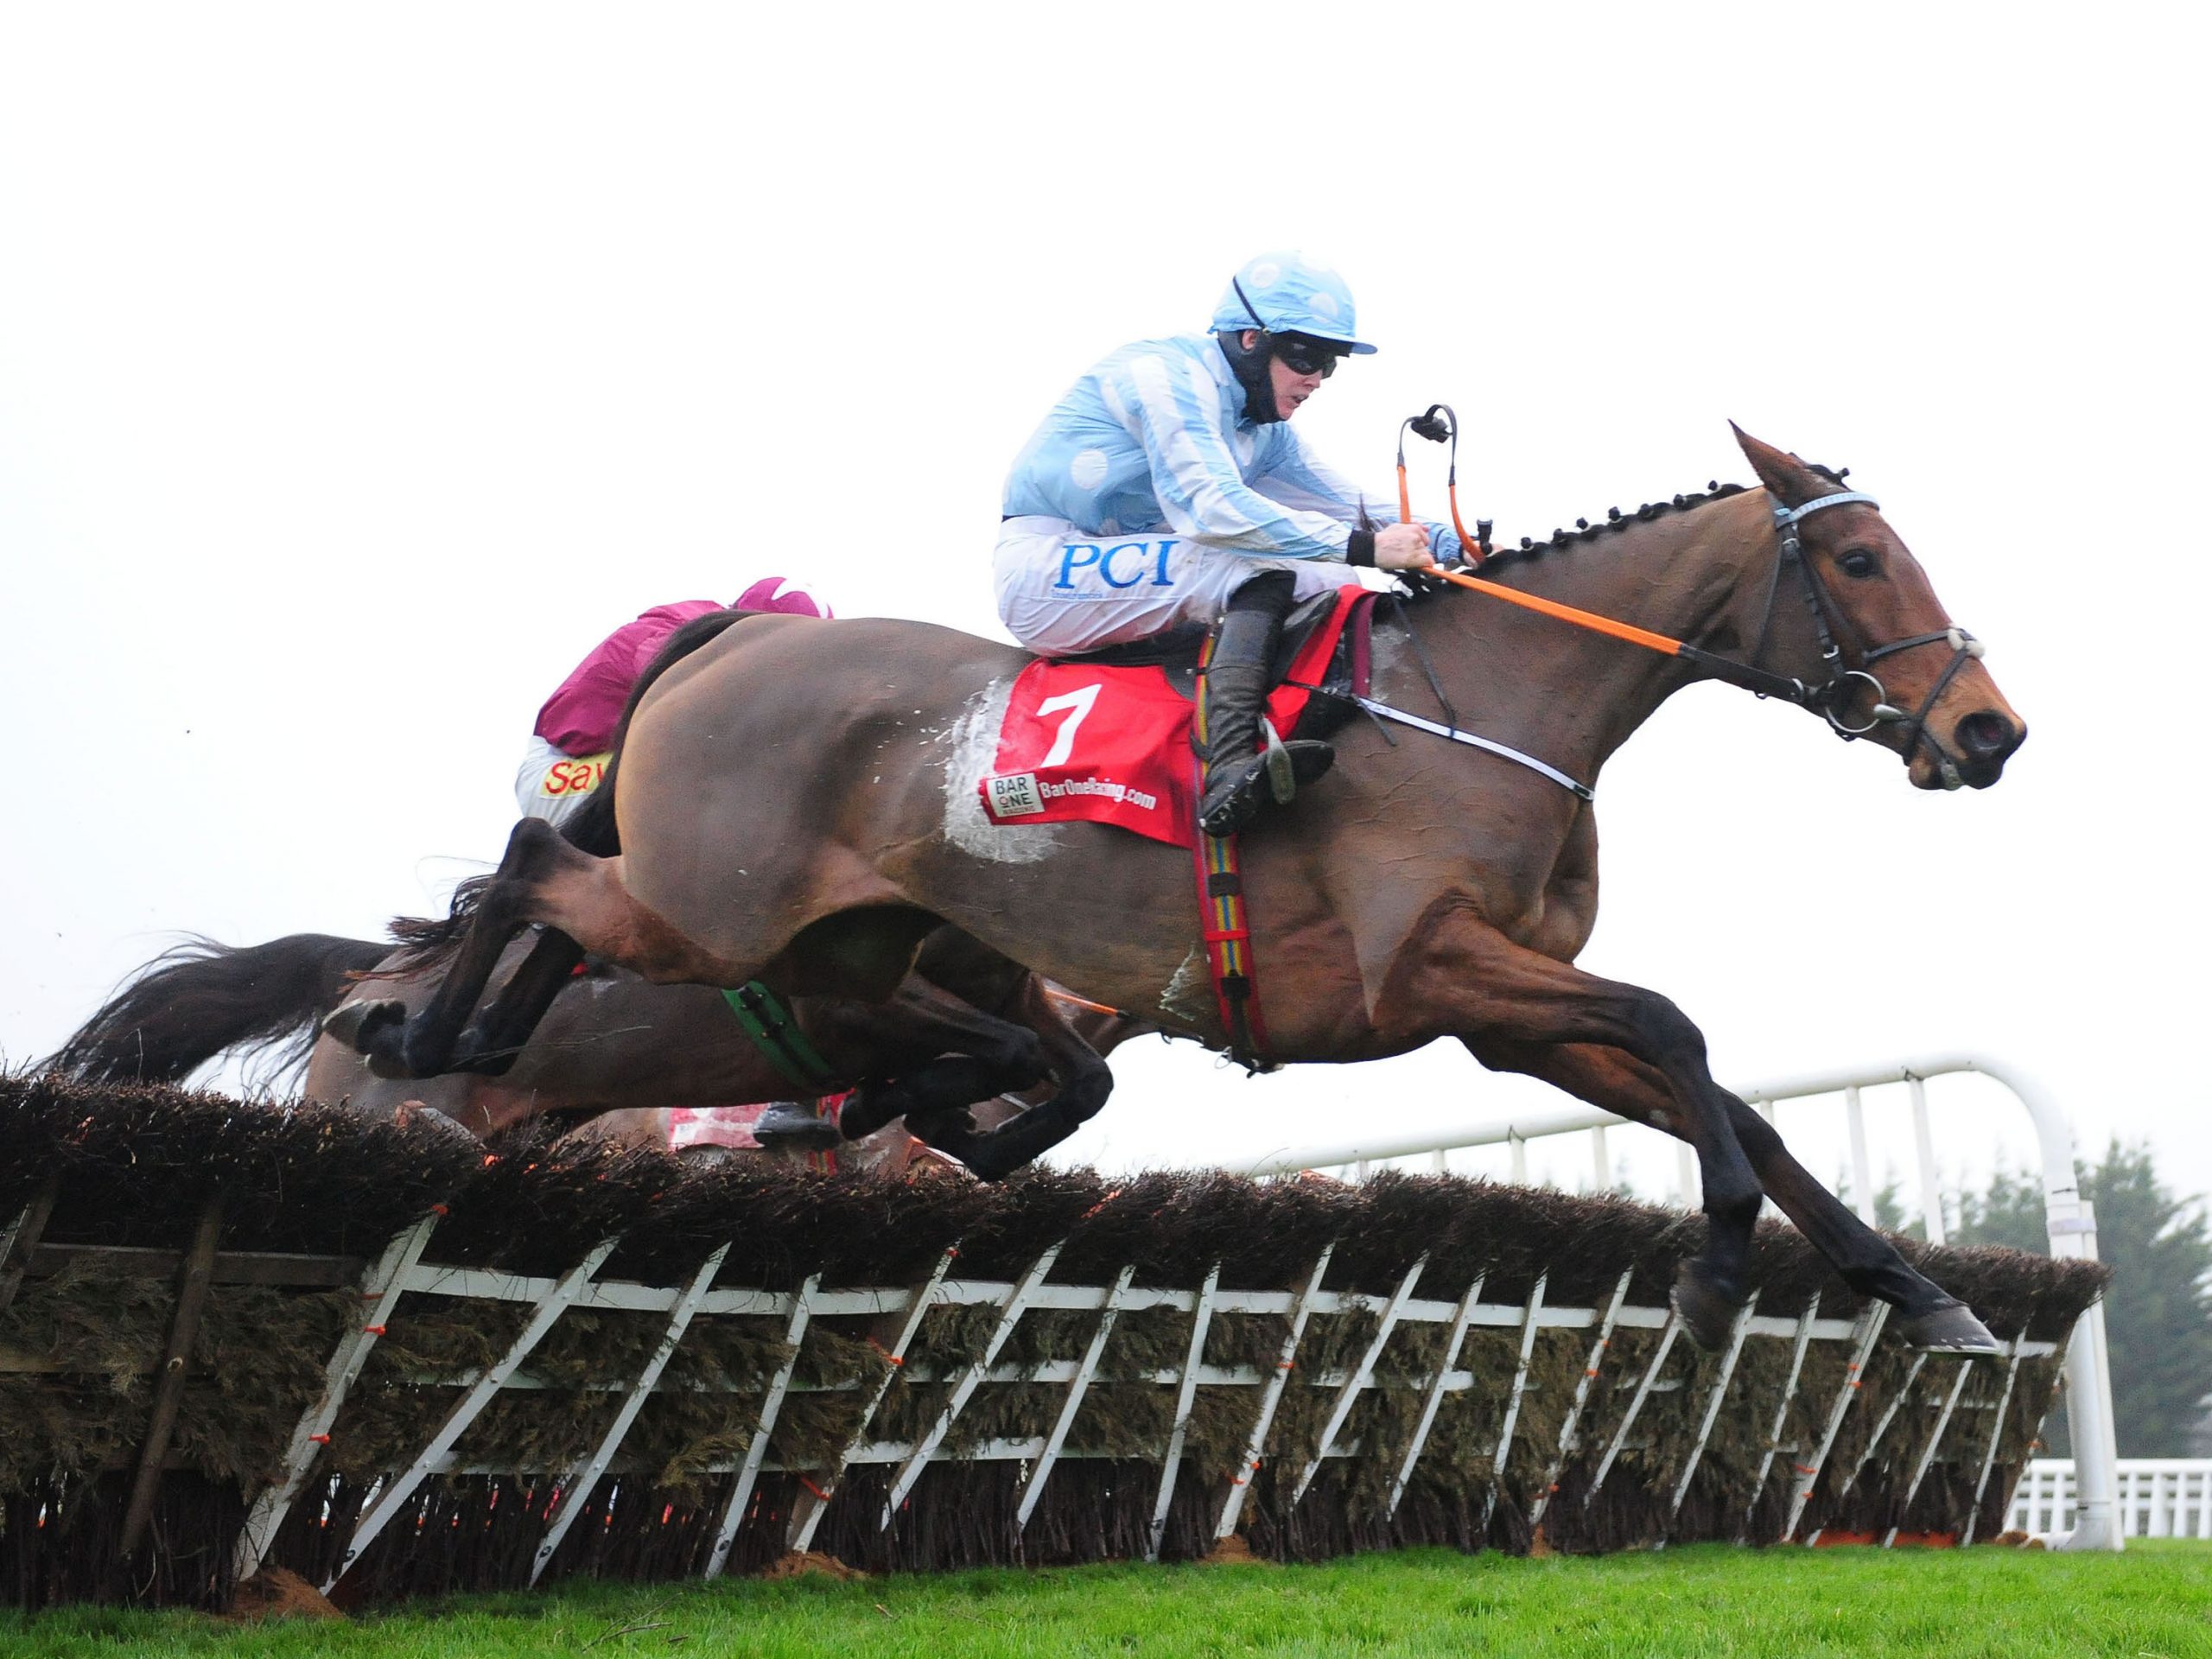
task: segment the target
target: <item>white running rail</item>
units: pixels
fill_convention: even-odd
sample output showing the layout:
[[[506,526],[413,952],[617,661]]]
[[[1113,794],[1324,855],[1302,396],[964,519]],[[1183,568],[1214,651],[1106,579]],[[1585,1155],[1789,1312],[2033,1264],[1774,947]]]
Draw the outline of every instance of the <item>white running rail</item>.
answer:
[[[2120,1531],[2127,1537],[2212,1539],[2212,1459],[2120,1459],[2117,1465],[2117,1513]],[[2046,1539],[2063,1535],[2071,1527],[2075,1500],[2075,1465],[2071,1459],[2037,1459],[2031,1461],[2007,1510],[2007,1527]]]
[[[1975,1054],[1954,1053],[1757,1084],[1734,1091],[1771,1121],[1777,1103],[1840,1095],[1847,1116],[1854,1198],[1860,1217],[1872,1224],[1874,1185],[1865,1129],[1862,1091],[1899,1084],[1910,1091],[1919,1206],[1930,1243],[1943,1243],[1945,1232],[1925,1084],[1932,1077],[1961,1074],[1982,1075],[2008,1090],[2027,1114],[2037,1135],[2044,1184],[2050,1252],[2054,1257],[2096,1259],[2094,1213],[2079,1191],[2071,1124],[2056,1100],[2032,1076],[2011,1065]],[[1605,1135],[1623,1119],[1592,1107],[1561,1106],[1442,1132],[1418,1131],[1280,1152],[1248,1166],[1253,1175],[1344,1168],[1360,1179],[1382,1160],[1430,1155],[1440,1172],[1449,1150],[1484,1146],[1507,1145],[1515,1182],[1527,1180],[1525,1147],[1529,1140],[1574,1133],[1592,1135],[1593,1182],[1600,1189],[1611,1185]],[[2118,1513],[2119,1471],[2103,1307],[2099,1302],[2082,1316],[2066,1360],[2068,1421],[2078,1467],[2069,1499],[2074,1523],[2055,1543],[2062,1548],[2121,1550],[2125,1535]],[[1683,1201],[1694,1202],[1695,1168],[1684,1146],[1678,1166]]]

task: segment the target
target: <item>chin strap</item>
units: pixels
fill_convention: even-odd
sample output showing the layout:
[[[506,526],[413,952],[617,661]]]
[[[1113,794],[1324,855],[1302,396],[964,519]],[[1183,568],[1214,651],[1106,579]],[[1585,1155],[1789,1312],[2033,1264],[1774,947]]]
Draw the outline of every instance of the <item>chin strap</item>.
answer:
[[[1249,350],[1241,344],[1241,331],[1224,330],[1215,336],[1235,378],[1246,392],[1244,417],[1256,424],[1274,423],[1281,420],[1268,367],[1269,355],[1264,329],[1261,343]]]

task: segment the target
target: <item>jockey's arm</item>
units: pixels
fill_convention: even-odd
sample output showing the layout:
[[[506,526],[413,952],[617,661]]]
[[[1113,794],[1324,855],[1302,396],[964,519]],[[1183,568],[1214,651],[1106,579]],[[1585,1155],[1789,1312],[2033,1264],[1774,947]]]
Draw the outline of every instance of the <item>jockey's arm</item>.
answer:
[[[1290,507],[1247,484],[1220,425],[1218,387],[1196,364],[1180,357],[1147,353],[1133,357],[1115,374],[1109,390],[1124,426],[1145,449],[1154,491],[1172,528],[1192,541],[1226,551],[1272,559],[1344,558],[1353,524],[1328,512]]]
[[[1288,507],[1323,513],[1348,524],[1357,524],[1363,517],[1386,527],[1393,521],[1395,492],[1380,496],[1358,490],[1319,459],[1286,423],[1274,428],[1269,435],[1277,450],[1253,486]],[[1459,556],[1459,541],[1451,528],[1433,521],[1417,518],[1410,521],[1426,532],[1429,554],[1436,563],[1448,563]]]

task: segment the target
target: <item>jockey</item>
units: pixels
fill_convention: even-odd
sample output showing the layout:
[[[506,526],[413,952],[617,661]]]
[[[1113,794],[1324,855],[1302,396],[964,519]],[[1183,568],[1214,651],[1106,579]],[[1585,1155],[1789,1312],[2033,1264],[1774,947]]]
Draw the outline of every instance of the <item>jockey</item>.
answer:
[[[830,618],[834,613],[802,584],[771,575],[752,583],[728,608],[715,601],[684,601],[652,607],[608,636],[585,658],[542,706],[515,783],[518,803],[523,814],[559,823],[580,808],[601,784],[629,692],[672,633],[696,618],[729,609]],[[760,1145],[815,1150],[836,1147],[842,1141],[834,1115],[823,1115],[817,1102],[781,1101],[754,1107],[700,1109],[690,1118],[728,1126]],[[690,1142],[671,1141],[672,1149]]]
[[[1072,655],[1148,637],[1179,625],[1219,626],[1203,690],[1207,769],[1198,817],[1207,835],[1228,836],[1249,823],[1264,802],[1265,760],[1258,752],[1261,715],[1284,621],[1297,601],[1358,581],[1357,567],[1403,570],[1457,556],[1452,531],[1430,522],[1361,528],[1364,498],[1320,463],[1287,424],[1344,357],[1376,351],[1357,336],[1353,299],[1340,276],[1291,252],[1253,258],[1234,275],[1205,333],[1136,342],[1090,368],[1053,409],[1016,459],[1005,488],[994,577],[1001,618],[1020,644],[1042,655]],[[1287,745],[1298,784],[1320,778],[1334,760],[1327,743],[1303,741]]]
[[[729,607],[705,600],[656,606],[609,635],[584,658],[542,706],[515,781],[518,804],[523,814],[561,823],[588,798],[601,779],[628,693],[671,634],[694,619],[728,608],[831,618],[833,612],[801,583],[772,576],[755,582]]]

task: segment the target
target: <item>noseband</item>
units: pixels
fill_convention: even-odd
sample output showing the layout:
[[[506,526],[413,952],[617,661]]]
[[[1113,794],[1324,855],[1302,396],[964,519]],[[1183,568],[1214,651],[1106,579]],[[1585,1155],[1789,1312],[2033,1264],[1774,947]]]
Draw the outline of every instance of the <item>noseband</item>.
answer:
[[[1823,509],[1850,504],[1880,505],[1872,495],[1847,490],[1822,496],[1794,509],[1776,505],[1771,513],[1780,543],[1780,565],[1797,570],[1803,579],[1806,599],[1828,677],[1820,684],[1805,687],[1797,700],[1822,715],[1839,736],[1851,741],[1887,724],[1906,728],[1906,759],[1923,742],[1935,759],[1944,788],[1955,791],[1964,783],[1959,762],[1926,723],[1936,704],[1967,662],[1982,658],[1984,645],[1961,626],[1921,634],[1861,650],[1858,667],[1847,667],[1835,631],[1843,624],[1840,612],[1803,550],[1797,526],[1805,518]],[[1912,649],[1944,642],[1952,647],[1952,658],[1916,709],[1909,714],[1891,703],[1885,686],[1871,668],[1876,662]],[[1865,686],[1873,699],[1866,721],[1852,725],[1843,711],[1854,682]]]

